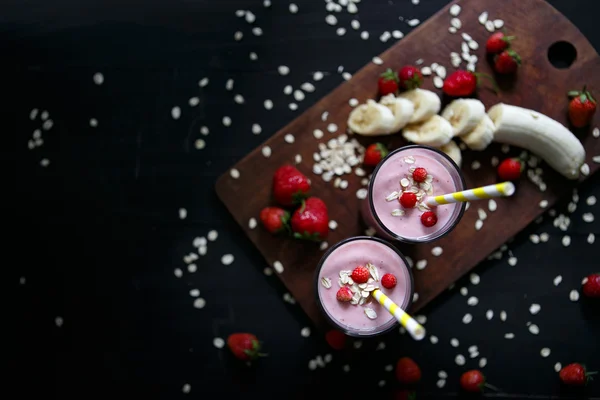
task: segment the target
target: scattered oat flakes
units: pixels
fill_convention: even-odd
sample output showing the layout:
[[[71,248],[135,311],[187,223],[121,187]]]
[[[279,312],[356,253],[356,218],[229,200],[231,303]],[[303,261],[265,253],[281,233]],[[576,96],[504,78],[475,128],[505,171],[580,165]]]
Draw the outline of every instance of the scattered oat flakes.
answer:
[[[595,235],[594,233],[590,233],[587,238],[587,243],[589,244],[593,244],[595,241]]]
[[[458,354],[455,358],[455,363],[460,366],[462,366],[464,365],[466,361],[464,356],[460,354]]]
[[[104,81],[104,77],[102,73],[101,73],[98,72],[93,75],[93,80],[96,85],[102,85]]]
[[[201,309],[205,307],[206,303],[206,301],[202,298],[198,298],[194,300],[193,304],[194,308]]]
[[[182,270],[179,268],[175,268],[174,270],[174,274],[177,278],[181,278],[183,274]]]
[[[471,314],[468,313],[463,316],[462,321],[465,324],[470,324],[468,323],[472,322],[473,318]]]
[[[572,290],[569,294],[569,298],[572,302],[576,302],[578,301],[580,296],[578,291],[576,290]]]
[[[459,343],[458,339],[454,338],[453,337],[450,341],[451,346],[456,348],[459,347]]]
[[[182,391],[185,395],[186,394],[190,393],[191,389],[191,385],[187,383],[182,386]]]
[[[505,339],[509,339],[509,340],[514,338],[515,337],[514,333],[506,333],[504,336]]]
[[[551,350],[548,348],[542,348],[540,352],[540,355],[545,358],[549,356],[551,354]]]
[[[466,296],[468,293],[468,289],[465,287],[461,287],[459,292],[460,292],[461,295]]]
[[[442,255],[443,251],[442,247],[438,246],[436,246],[431,250],[431,254],[436,257]]]
[[[554,366],[555,373],[556,372],[560,372],[560,371],[562,368],[562,364],[559,362],[557,362]]]
[[[571,244],[571,240],[570,236],[566,235],[564,235],[561,241],[563,246],[567,247]]]
[[[234,256],[231,254],[226,254],[221,257],[221,261],[223,265],[229,265],[233,263],[234,261]]]
[[[279,261],[275,261],[274,260],[273,267],[277,273],[282,273],[284,270],[283,264]]]
[[[480,279],[479,275],[475,273],[471,273],[470,276],[470,282],[474,285],[476,285],[480,283]]]
[[[225,343],[224,339],[220,338],[221,337],[217,337],[213,339],[213,344],[216,348],[220,349],[224,347]]]
[[[301,331],[301,336],[306,338],[309,337],[311,332],[309,327],[303,327]]]
[[[506,311],[502,310],[500,313],[500,317],[501,321],[505,322],[507,319],[507,315]]]
[[[492,319],[494,314],[492,309],[486,311],[486,318],[487,320],[491,320]]]
[[[477,297],[473,296],[472,296],[467,300],[467,304],[470,306],[475,306],[479,303],[479,299]]]

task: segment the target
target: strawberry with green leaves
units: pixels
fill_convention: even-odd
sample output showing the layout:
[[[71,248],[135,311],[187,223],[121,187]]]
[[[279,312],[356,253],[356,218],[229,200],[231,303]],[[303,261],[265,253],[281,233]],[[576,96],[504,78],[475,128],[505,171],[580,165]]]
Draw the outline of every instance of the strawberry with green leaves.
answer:
[[[592,380],[592,375],[597,374],[597,372],[588,372],[583,364],[576,363],[572,363],[562,368],[559,373],[560,380],[565,384],[571,386],[582,386],[587,385],[588,381]]]
[[[384,96],[390,94],[395,94],[398,90],[398,77],[395,72],[388,68],[385,72],[381,74],[378,83],[379,95]]]
[[[420,87],[423,81],[423,77],[421,71],[416,67],[411,65],[407,65],[400,69],[398,73],[399,80],[399,84],[402,89],[408,90],[412,90]]]
[[[227,339],[227,346],[235,357],[243,361],[251,361],[261,357],[265,357],[267,354],[260,353],[261,345],[256,336],[249,333],[233,333]]]
[[[388,152],[387,148],[383,144],[379,143],[375,143],[368,146],[365,152],[363,160],[363,164],[366,166],[376,166],[381,160],[387,156]]]
[[[516,38],[513,36],[508,36],[503,32],[496,32],[489,37],[486,43],[486,50],[488,54],[500,54],[505,50],[510,47],[510,42]]]
[[[289,212],[281,208],[277,207],[265,207],[260,213],[259,217],[261,222],[267,231],[274,234],[290,230],[288,224],[290,217]]]
[[[568,111],[569,120],[574,127],[579,128],[589,125],[596,110],[596,100],[588,90],[585,85],[582,91],[572,91],[568,92],[568,96],[572,98],[569,104]]]
[[[316,197],[310,197],[304,200],[301,205],[293,214],[291,220],[291,226],[294,238],[318,241],[325,239],[328,235],[329,231],[329,220],[327,207],[323,201]]]
[[[288,207],[300,203],[303,199],[307,197],[311,186],[306,176],[301,173],[298,169],[290,165],[284,165],[275,171],[273,178],[273,195],[275,199],[280,205]]]
[[[513,49],[508,49],[495,56],[494,61],[494,69],[497,73],[502,74],[511,74],[516,72],[518,68],[521,64],[521,58]]]

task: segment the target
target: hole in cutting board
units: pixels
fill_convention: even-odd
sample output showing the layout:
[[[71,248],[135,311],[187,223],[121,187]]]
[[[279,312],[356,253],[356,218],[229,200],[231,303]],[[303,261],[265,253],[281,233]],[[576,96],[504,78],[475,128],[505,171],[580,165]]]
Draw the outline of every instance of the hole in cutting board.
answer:
[[[551,64],[556,68],[560,69],[564,69],[568,68],[572,65],[575,60],[577,56],[577,52],[575,48],[571,43],[564,41],[559,41],[551,45],[548,50],[548,58]]]

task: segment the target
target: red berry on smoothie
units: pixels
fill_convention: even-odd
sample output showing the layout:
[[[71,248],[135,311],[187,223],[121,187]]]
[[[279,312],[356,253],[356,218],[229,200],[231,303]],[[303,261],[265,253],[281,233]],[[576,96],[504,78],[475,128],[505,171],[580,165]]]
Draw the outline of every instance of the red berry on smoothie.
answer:
[[[352,291],[347,287],[345,286],[340,288],[336,294],[336,297],[338,301],[343,302],[348,302],[352,300],[353,295]]]
[[[414,181],[420,183],[425,182],[425,181],[427,177],[427,170],[424,168],[420,167],[415,169],[412,176],[413,176]]]
[[[391,273],[387,273],[382,277],[381,282],[382,286],[387,289],[392,289],[396,286],[397,282],[397,281],[396,277],[392,274]]]
[[[435,213],[431,211],[426,211],[428,212],[423,213],[421,217],[421,221],[424,226],[429,227],[433,227],[437,222],[437,217]]]
[[[414,208],[417,202],[417,197],[415,193],[411,192],[404,192],[400,197],[399,201],[403,208]]]
[[[367,283],[368,280],[370,276],[370,273],[368,269],[364,266],[360,265],[353,270],[351,275],[352,279],[355,283],[360,284]]]

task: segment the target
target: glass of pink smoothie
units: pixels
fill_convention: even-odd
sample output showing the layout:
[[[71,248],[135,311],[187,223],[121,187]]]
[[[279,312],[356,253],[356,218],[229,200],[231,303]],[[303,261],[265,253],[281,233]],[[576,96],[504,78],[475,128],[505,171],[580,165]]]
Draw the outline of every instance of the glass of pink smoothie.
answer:
[[[378,335],[388,331],[398,324],[397,320],[377,302],[375,298],[370,294],[357,304],[339,301],[336,295],[341,287],[353,288],[361,295],[362,291],[351,278],[349,283],[345,277],[358,266],[372,266],[373,272],[370,276],[369,281],[363,289],[370,290],[369,285],[379,289],[405,311],[412,302],[413,294],[413,280],[411,272],[405,259],[401,252],[389,243],[381,239],[367,236],[359,236],[346,239],[331,247],[321,259],[316,269],[315,275],[317,299],[322,311],[331,323],[346,334],[355,337],[368,337]],[[393,274],[397,280],[394,287],[390,289],[384,287],[381,281],[382,277],[388,273]]]
[[[368,190],[368,196],[361,204],[361,212],[364,222],[375,229],[381,237],[408,243],[424,243],[436,240],[450,232],[458,223],[462,217],[466,206],[465,202],[428,208],[423,202],[426,197],[450,193],[465,190],[465,182],[460,169],[453,160],[444,153],[431,147],[416,145],[410,145],[395,150],[379,163],[372,175]],[[414,192],[418,200],[414,207],[404,207],[400,201],[403,192]],[[437,221],[433,226],[425,226],[421,218],[426,211],[435,214]],[[418,168],[424,168],[428,176],[424,182],[414,182],[413,173]]]

